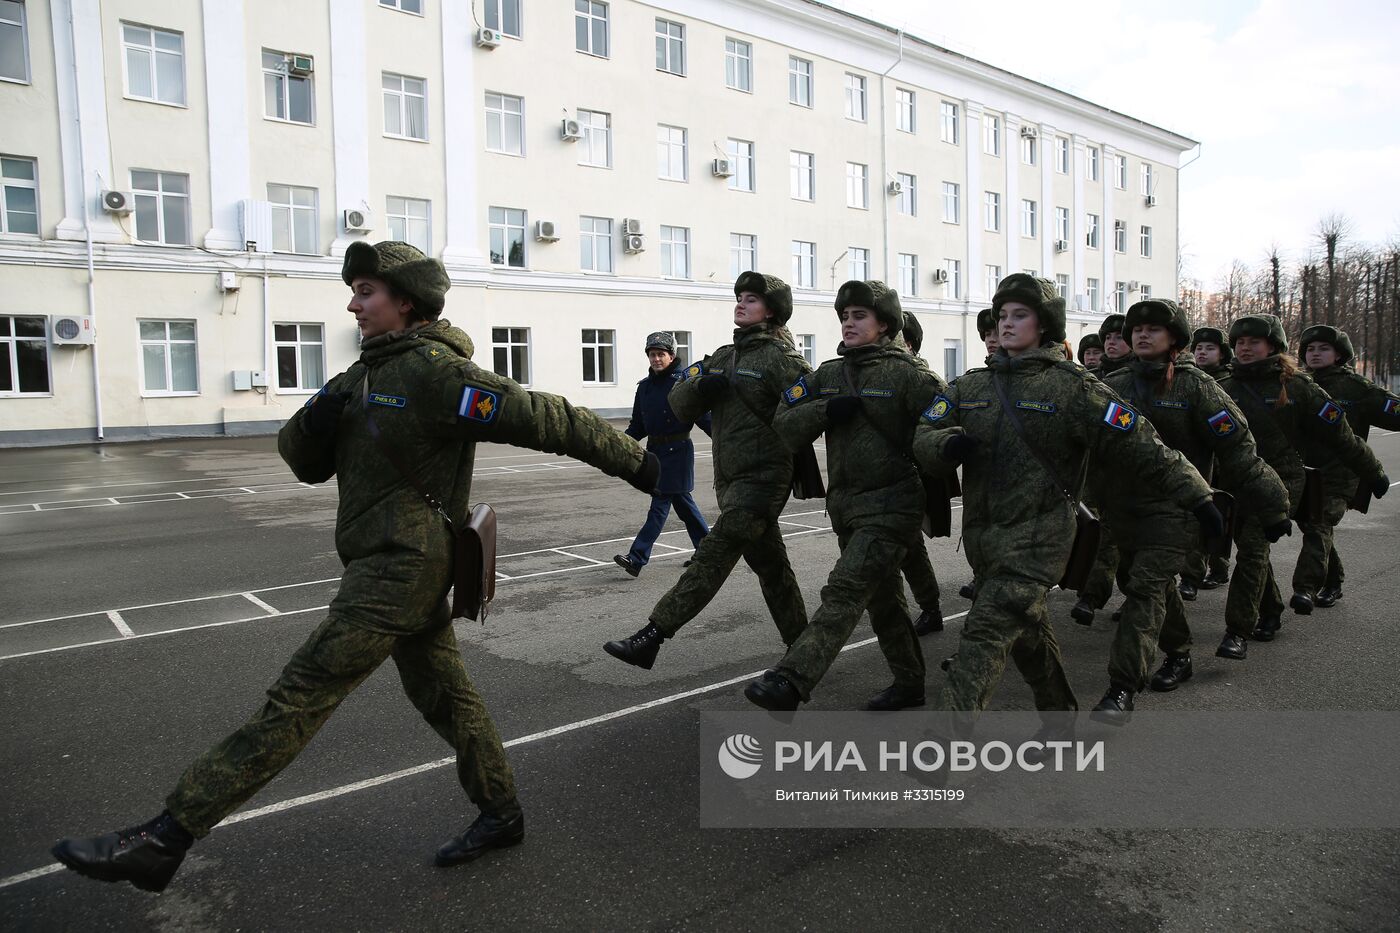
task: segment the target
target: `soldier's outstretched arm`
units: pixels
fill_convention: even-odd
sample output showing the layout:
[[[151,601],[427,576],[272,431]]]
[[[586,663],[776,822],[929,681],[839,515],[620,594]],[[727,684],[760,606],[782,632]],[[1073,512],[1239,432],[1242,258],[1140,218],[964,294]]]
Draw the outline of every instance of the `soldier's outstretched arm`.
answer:
[[[702,396],[699,386],[700,379],[709,372],[710,356],[690,366],[686,371],[686,378],[674,385],[668,395],[668,401],[674,414],[682,421],[698,423],[703,416],[707,418],[711,405]]]
[[[328,481],[336,472],[335,450],[339,418],[346,404],[348,386],[358,384],[359,377],[352,377],[356,367],[332,378],[317,394],[312,396],[281,428],[278,435],[278,452],[300,482],[317,484]]]
[[[1368,483],[1374,483],[1386,476],[1384,468],[1366,443],[1354,434],[1347,421],[1343,409],[1319,386],[1311,384],[1312,395],[1301,403],[1306,406],[1300,418],[1309,441],[1334,453],[1345,466]]]
[[[1203,382],[1201,404],[1195,412],[1196,428],[1207,439],[1216,461],[1217,485],[1240,493],[1244,507],[1259,519],[1263,527],[1268,528],[1289,518],[1289,501],[1287,489],[1278,475],[1258,454],[1257,446],[1243,414],[1230,396],[1212,382]]]
[[[1367,380],[1368,386],[1363,402],[1365,419],[1371,425],[1387,430],[1400,431],[1400,397]]]
[[[932,476],[944,476],[953,472],[965,458],[968,444],[972,441],[959,423],[958,407],[959,387],[955,382],[945,392],[937,394],[925,410],[919,415],[913,443],[913,452],[920,470]]]
[[[1077,424],[1083,432],[1092,457],[1101,462],[1114,464],[1114,468],[1136,473],[1145,488],[1160,490],[1167,497],[1189,511],[1211,499],[1212,491],[1199,472],[1180,452],[1164,445],[1151,424],[1104,386],[1085,380],[1079,399]]]
[[[821,394],[821,373],[804,374],[783,391],[780,402],[774,415],[772,426],[788,448],[795,450],[806,444],[810,444],[826,430],[828,423],[826,412],[827,397]]]

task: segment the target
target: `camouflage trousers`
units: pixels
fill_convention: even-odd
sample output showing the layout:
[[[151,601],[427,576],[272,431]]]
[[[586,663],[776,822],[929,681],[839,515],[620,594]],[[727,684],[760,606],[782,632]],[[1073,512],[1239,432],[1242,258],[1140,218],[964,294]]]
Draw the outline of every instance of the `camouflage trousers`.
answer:
[[[897,685],[923,691],[926,669],[920,645],[910,620],[899,574],[913,541],[902,539],[889,527],[865,526],[838,533],[840,555],[821,592],[821,605],[804,632],[792,644],[776,668],[792,682],[803,699],[808,701],[812,690],[822,678],[852,634],[863,612],[868,608],[874,632]]]
[[[1195,549],[1188,555],[1182,571],[1182,579],[1198,585],[1208,575],[1217,579],[1226,578],[1229,572],[1229,557],[1216,554],[1207,554],[1203,546]]]
[[[805,607],[776,519],[743,508],[732,508],[723,512],[697,547],[691,563],[674,586],[657,602],[650,615],[650,621],[669,638],[704,609],[719,591],[741,557],[758,577],[763,598],[785,645],[791,645],[807,625]]]
[[[1126,598],[1110,649],[1108,672],[1111,685],[1137,693],[1145,688],[1166,620],[1171,617],[1174,631],[1185,629],[1187,646],[1190,642],[1183,604],[1174,579],[1186,560],[1186,549],[1168,544],[1155,544],[1135,550],[1122,549],[1117,572],[1117,583]]]
[[[1348,500],[1340,497],[1329,497],[1324,500],[1322,522],[1316,524],[1299,522],[1299,527],[1303,534],[1302,546],[1292,577],[1292,590],[1312,595],[1323,587],[1340,586],[1343,575],[1340,559],[1335,558],[1334,528],[1343,518],[1348,507]]]
[[[908,583],[916,603],[921,610],[931,611],[940,609],[940,589],[926,548],[921,541],[910,548],[901,568],[903,576]]]
[[[950,663],[948,677],[939,695],[939,709],[958,711],[978,711],[984,709],[1002,679],[1008,655],[1031,688],[1038,711],[1078,710],[1077,701],[1064,670],[1061,654],[1048,617],[1045,584],[1016,577],[978,577],[976,599],[965,621],[957,653]]]
[[[1075,595],[1086,600],[1096,609],[1103,608],[1112,595],[1115,575],[1120,559],[1120,552],[1108,527],[1105,523],[1101,528],[1100,542],[1094,565],[1090,571],[1083,588]]]
[[[290,659],[276,683],[267,692],[267,700],[249,721],[188,766],[165,803],[169,811],[194,835],[201,838],[293,761],[337,707],[381,663],[392,656],[408,697],[434,730],[457,751],[457,776],[469,799],[484,811],[509,814],[518,808],[513,775],[498,734],[483,701],[466,673],[445,602],[436,615],[434,628],[410,635],[379,633],[360,628],[333,613],[316,628]]]
[[[1235,535],[1237,553],[1235,570],[1228,588],[1226,607],[1226,627],[1230,634],[1248,639],[1260,617],[1277,617],[1283,612],[1284,602],[1274,577],[1270,556],[1270,547],[1258,519],[1249,514],[1238,525]]]

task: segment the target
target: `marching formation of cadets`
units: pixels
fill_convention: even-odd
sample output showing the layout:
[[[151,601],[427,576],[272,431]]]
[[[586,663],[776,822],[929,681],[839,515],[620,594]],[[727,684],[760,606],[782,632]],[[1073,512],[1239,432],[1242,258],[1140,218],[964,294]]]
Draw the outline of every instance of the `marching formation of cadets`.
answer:
[[[279,451],[301,481],[339,483],[336,545],[346,569],[328,615],[294,654],[251,719],[186,767],[156,818],[129,829],[61,841],[51,850],[59,863],[90,878],[162,891],[191,847],[291,762],[345,697],[391,657],[411,702],[457,753],[457,777],[479,815],[435,853],[440,866],[460,864],[524,839],[524,816],[500,737],[463,664],[446,598],[453,584],[455,536],[468,519],[475,444],[489,441],[571,456],[652,496],[647,522],[618,565],[638,575],[672,506],[677,509],[697,549],[640,630],[603,648],[626,663],[650,669],[665,642],[704,610],[742,558],[753,571],[786,651],[744,694],[761,708],[787,712],[808,701],[867,610],[892,678],[865,708],[892,711],[926,705],[922,637],[943,630],[939,589],[923,538],[951,534],[949,497],[962,495],[961,541],[974,576],[959,592],[973,600],[935,705],[955,712],[984,709],[1011,658],[1042,711],[1077,711],[1047,608],[1047,591],[1057,585],[1078,589],[1071,617],[1087,625],[1119,587],[1104,695],[1090,715],[1122,725],[1142,690],[1173,691],[1192,676],[1192,635],[1183,606],[1201,590],[1228,584],[1226,627],[1216,656],[1243,662],[1249,642],[1276,638],[1286,608],[1305,615],[1342,599],[1343,567],[1332,536],[1344,513],[1386,493],[1390,482],[1364,440],[1371,425],[1400,430],[1400,400],[1354,372],[1348,336],[1332,327],[1310,326],[1300,337],[1303,372],[1277,317],[1257,314],[1195,332],[1170,300],[1142,300],[1080,341],[1078,364],[1066,339],[1065,305],[1052,282],[1022,273],[1005,278],[977,322],[987,361],[948,384],[918,356],[923,332],[892,289],[877,281],[847,281],[835,296],[842,337],[834,358],[812,371],[793,344],[791,290],[777,277],[747,271],[735,281],[734,340],[681,371],[670,334],[651,334],[646,346],[650,367],[625,434],[558,395],[531,391],[472,362],[472,339],[441,316],[450,282],[442,265],[406,243],[358,243],[347,249],[342,275],[362,338],[360,360],[328,382],[279,433]],[[793,496],[825,499],[840,553],[809,616],[781,535],[778,517]],[[694,425],[710,433],[719,514],[709,526],[691,497]],[[1304,539],[1287,604],[1274,578],[1268,548],[1296,525]],[[825,483],[811,445],[824,436]],[[903,594],[907,578],[920,612],[913,620]]]

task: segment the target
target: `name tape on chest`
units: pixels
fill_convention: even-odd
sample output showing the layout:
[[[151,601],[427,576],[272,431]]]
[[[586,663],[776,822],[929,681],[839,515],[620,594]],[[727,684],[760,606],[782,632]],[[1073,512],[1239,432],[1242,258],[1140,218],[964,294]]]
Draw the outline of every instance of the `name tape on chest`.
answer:
[[[791,406],[803,401],[811,395],[810,390],[805,381],[805,377],[801,377],[783,393],[783,397],[787,404]]]
[[[1055,403],[1049,402],[1030,400],[1018,400],[1015,404],[1016,409],[1032,411],[1048,414],[1053,414],[1057,412],[1057,407]]]
[[[1138,416],[1136,412],[1121,403],[1109,401],[1102,421],[1111,428],[1120,431],[1129,432],[1133,430]]]
[[[859,394],[863,397],[882,398],[889,398],[893,397],[893,391],[888,389],[874,388],[862,388]]]
[[[389,407],[400,408],[406,407],[407,399],[401,396],[373,392],[368,395],[368,401],[372,404]]]
[[[945,397],[941,395],[935,397],[929,408],[924,411],[921,417],[929,423],[936,423],[947,417],[953,407],[951,401]]]
[[[959,410],[974,410],[988,408],[992,401],[988,399],[975,399],[973,400],[960,400],[958,406]]]
[[[492,423],[499,413],[501,402],[499,394],[488,390],[469,385],[464,387],[459,409],[459,418],[487,424]]]
[[[1223,409],[1207,419],[1207,423],[1213,434],[1220,437],[1225,437],[1234,433],[1237,428],[1236,421],[1227,409]]]
[[[1317,416],[1327,424],[1332,425],[1338,424],[1343,417],[1342,409],[1329,399],[1318,411]]]
[[[761,380],[764,374],[760,371],[743,368],[735,369],[735,374],[747,377]]]
[[[1153,403],[1155,407],[1173,410],[1187,410],[1190,408],[1189,403],[1182,401],[1178,401],[1162,399],[1156,399]]]

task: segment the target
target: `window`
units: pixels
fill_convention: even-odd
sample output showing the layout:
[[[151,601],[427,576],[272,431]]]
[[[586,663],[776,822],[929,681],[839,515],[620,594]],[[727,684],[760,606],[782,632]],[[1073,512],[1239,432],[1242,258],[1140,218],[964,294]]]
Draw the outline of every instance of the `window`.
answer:
[[[484,21],[487,28],[515,38],[521,38],[521,0],[484,0]]]
[[[846,166],[847,199],[848,207],[863,209],[869,209],[869,194],[868,185],[869,175],[868,166],[864,164],[848,162]]]
[[[1086,216],[1086,236],[1085,240],[1086,244],[1089,248],[1098,249],[1100,245],[1100,215],[1089,212]]]
[[[386,8],[395,9],[408,13],[422,15],[422,0],[379,0],[379,5]]]
[[[1117,253],[1125,253],[1127,241],[1126,222],[1121,220],[1115,220],[1114,225],[1114,248]]]
[[[895,95],[896,105],[896,122],[897,130],[912,134],[916,132],[916,111],[915,106],[916,100],[915,91],[897,87]]]
[[[294,75],[290,73],[291,56],[286,53],[263,49],[262,56],[265,114],[268,119],[312,125],[314,121],[314,99],[311,75]]]
[[[984,114],[983,127],[984,150],[986,154],[999,157],[1001,153],[1001,122],[1000,117],[990,114]]]
[[[814,201],[814,154],[797,151],[790,151],[790,198],[808,201]]]
[[[523,98],[488,91],[485,96],[486,122],[486,149],[491,151],[515,155],[523,155]]]
[[[661,274],[665,277],[685,279],[690,278],[690,232],[689,228],[662,225],[660,229]]]
[[[132,170],[131,177],[135,204],[136,234],[137,240],[173,245],[190,245],[189,176],[182,174],[137,170]]]
[[[48,343],[46,333],[46,319],[41,316],[0,316],[0,395],[48,395],[51,391]]]
[[[313,188],[274,184],[268,184],[267,189],[271,209],[273,232],[273,252],[315,254],[319,252],[317,230],[317,191]]]
[[[956,224],[960,222],[960,185],[956,183],[943,182],[943,222]]]
[[[899,253],[897,258],[898,276],[898,291],[901,296],[908,297],[914,297],[918,295],[918,259],[917,255],[905,253]]]
[[[870,279],[870,252],[869,248],[850,247],[848,252],[849,258],[849,279],[865,281]]]
[[[985,276],[986,294],[989,298],[996,293],[998,285],[1002,278],[1002,266],[989,264],[985,266]]]
[[[868,114],[867,107],[867,81],[865,77],[850,73],[845,74],[845,96],[846,118],[866,123]]]
[[[814,368],[816,367],[815,350],[815,335],[811,334],[797,334],[798,348],[809,366]]]
[[[1056,137],[1055,142],[1056,146],[1055,167],[1056,173],[1065,174],[1069,173],[1070,153],[1070,142],[1068,138],[1064,137]]]
[[[1021,136],[1021,156],[1023,164],[1033,166],[1037,164],[1037,145],[1038,139],[1033,136]]]
[[[1069,209],[1064,207],[1055,207],[1055,240],[1062,241],[1069,242]]]
[[[525,236],[526,212],[522,209],[514,209],[494,206],[489,208],[489,240],[490,260],[492,264],[521,268],[525,268]]]
[[[139,320],[138,325],[142,360],[143,382],[142,396],[179,395],[193,395],[198,393],[196,326],[194,321],[163,321]]]
[[[385,135],[420,140],[427,140],[427,115],[425,93],[425,80],[388,72],[383,72],[382,80]]]
[[[752,92],[752,45],[748,42],[726,37],[725,44],[725,63],[726,87],[745,92]]]
[[[655,24],[656,68],[661,71],[683,76],[685,75],[685,28],[683,24],[663,19],[657,17]]]
[[[737,233],[730,233],[730,278],[736,280],[741,273],[747,271],[757,271],[757,256],[756,235]]]
[[[816,273],[815,242],[793,240],[792,245],[792,258],[793,280],[796,287],[809,288],[815,288]]]
[[[273,327],[277,369],[277,388],[299,391],[316,391],[325,383],[323,326],[319,324],[275,323]]]
[[[943,100],[940,104],[940,138],[945,142],[955,145],[959,145],[959,106],[955,103]]]
[[[1153,172],[1151,164],[1145,162],[1141,164],[1141,195],[1148,196],[1153,193]]]
[[[1033,200],[1021,199],[1021,236],[1033,238],[1038,235],[1038,203]]]
[[[126,85],[126,97],[176,105],[185,105],[185,87],[182,34],[144,26],[122,23]]]
[[[1127,189],[1128,180],[1127,156],[1119,154],[1114,156],[1115,162],[1115,187],[1122,191]]]
[[[957,299],[962,297],[962,270],[961,261],[956,259],[944,259],[944,269],[946,276],[947,297]]]
[[[492,327],[493,372],[511,379],[523,386],[530,385],[530,328]]]
[[[612,243],[613,233],[613,221],[609,218],[589,216],[580,216],[580,270],[608,273],[614,272]]]
[[[691,331],[671,331],[676,347],[675,358],[684,366],[690,355],[690,350],[692,342],[691,337]]]
[[[683,128],[658,124],[657,139],[658,167],[658,177],[662,179],[681,181],[687,181],[687,131]]]
[[[433,255],[432,226],[429,222],[429,202],[416,198],[397,198],[391,195],[385,200],[384,217],[389,223],[389,239],[398,240],[421,249],[426,256]]]
[[[963,343],[962,339],[944,339],[944,367],[942,375],[950,380],[962,374]]]
[[[1128,292],[1127,283],[1119,281],[1115,283],[1114,298],[1114,313],[1125,314],[1128,306],[1127,300]]]
[[[611,167],[611,138],[610,117],[608,113],[583,110],[577,110],[577,117],[582,135],[578,144],[579,150],[578,164],[582,165],[607,168]]]
[[[1151,286],[1143,283],[1140,288],[1140,299],[1145,301],[1150,299],[1152,297],[1151,290]]]
[[[1001,197],[999,193],[987,191],[984,198],[985,206],[985,229],[990,232],[1001,232]]]
[[[1090,277],[1086,279],[1086,298],[1089,311],[1099,311],[1099,279]]]
[[[29,79],[26,27],[26,6],[18,0],[0,0],[0,79],[27,83]],[[47,358],[45,354],[45,374],[47,374]],[[47,375],[45,375],[46,387],[43,391],[47,392]]]
[[[1067,274],[1055,274],[1057,292],[1061,298],[1068,301],[1069,297],[1069,278]]]
[[[914,174],[902,173],[896,173],[896,182],[900,187],[896,202],[897,212],[910,216],[917,216],[917,178]]]
[[[1091,147],[1086,148],[1086,176],[1088,180],[1098,182],[1100,177],[1100,150],[1096,147]]]
[[[575,0],[575,29],[576,49],[583,53],[606,58],[609,54],[609,22],[608,18],[609,4],[595,0]]]
[[[614,330],[582,329],[582,374],[584,384],[598,385],[615,383],[614,364]]]
[[[1151,258],[1152,254],[1152,228],[1149,226],[1140,226],[1140,256],[1147,258]]]
[[[39,226],[37,203],[37,164],[34,159],[4,156],[0,158],[0,233],[39,235]]]
[[[789,99],[790,103],[809,108],[813,106],[813,65],[811,61],[791,56],[788,63],[789,75]]]
[[[753,192],[755,188],[755,158],[753,142],[731,138],[727,140],[727,152],[733,174],[729,177],[728,186],[730,190]]]

